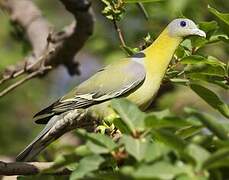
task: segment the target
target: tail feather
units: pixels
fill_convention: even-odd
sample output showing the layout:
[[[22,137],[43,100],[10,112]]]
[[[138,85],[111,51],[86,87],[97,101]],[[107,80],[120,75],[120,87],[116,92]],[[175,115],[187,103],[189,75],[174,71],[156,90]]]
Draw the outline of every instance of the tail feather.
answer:
[[[39,147],[38,145],[40,141],[49,131],[54,125],[56,122],[56,116],[52,117],[54,118],[51,118],[47,125],[45,127],[37,136],[21,153],[16,157],[16,161],[29,161],[33,160],[34,157],[42,151],[45,147],[45,146],[40,145]]]
[[[34,159],[38,154],[52,142],[61,136],[65,133],[77,127],[79,120],[84,120],[85,112],[87,111],[81,111],[76,109],[76,110],[69,111],[65,113],[58,115],[53,116],[48,122],[46,126],[30,144],[16,157],[16,161],[30,161]]]

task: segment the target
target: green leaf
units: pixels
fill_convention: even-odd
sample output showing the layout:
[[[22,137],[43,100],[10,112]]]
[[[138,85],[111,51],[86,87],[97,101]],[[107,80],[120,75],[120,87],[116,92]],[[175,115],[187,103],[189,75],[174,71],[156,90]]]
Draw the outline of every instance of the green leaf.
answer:
[[[186,51],[184,52],[188,53],[185,55],[191,55],[190,51],[192,50],[192,46],[191,41],[190,39],[185,39],[181,44],[181,45]]]
[[[219,150],[212,154],[211,155],[209,158],[204,161],[203,165],[203,169],[208,169],[223,167],[229,167],[229,147],[225,147],[227,148],[223,148]]]
[[[151,132],[154,138],[156,138],[158,141],[163,142],[172,148],[176,150],[181,152],[185,148],[187,143],[182,139],[180,138],[176,135],[170,131],[162,129],[158,130],[152,130]]]
[[[229,89],[229,86],[225,80],[225,77],[223,76],[216,76],[207,74],[199,73],[189,73],[191,74],[187,74],[187,78],[188,76],[191,80],[196,81],[203,81],[217,85],[225,89]],[[187,85],[186,83],[185,85]]]
[[[104,162],[104,158],[100,157],[102,156],[96,155],[90,155],[92,156],[87,156],[80,160],[79,164],[75,171],[73,171],[72,175],[71,173],[70,180],[72,180],[79,179],[85,177],[89,173],[98,169],[100,165]]]
[[[117,113],[118,113],[121,118],[121,119],[126,125],[130,130],[131,132],[135,132],[137,130],[143,130],[144,128],[144,123],[145,113],[141,112],[136,105],[132,104],[132,103],[125,99],[115,99],[113,100],[112,101],[112,106]]]
[[[75,132],[82,137],[86,140],[87,140],[86,146],[87,144],[87,146],[92,152],[97,153],[107,153],[113,151],[116,147],[117,149],[117,144],[114,143],[112,139],[108,136],[103,134],[95,133],[89,133],[82,129],[79,130]]]
[[[90,151],[94,153],[95,154],[102,154],[109,153],[109,150],[105,147],[97,143],[95,143],[91,141],[87,141],[86,144],[86,145]]]
[[[210,154],[209,152],[200,146],[194,144],[190,144],[184,149],[184,153],[188,154],[189,156],[193,158],[196,164],[197,171],[198,170],[200,170],[202,165],[205,160],[209,158]]]
[[[200,63],[198,64],[189,66],[189,65],[185,67],[185,71],[186,77],[192,76],[193,73],[198,73],[202,75],[207,75],[217,77],[224,77],[225,75],[225,70],[218,66],[215,67],[204,63]]]
[[[202,47],[208,43],[208,40],[202,37],[198,37],[194,36],[189,38],[191,39],[192,48],[193,47],[194,47],[198,49]]]
[[[150,115],[145,118],[145,126],[148,128],[155,128],[153,129],[166,128],[173,127],[178,128],[190,126],[194,125],[192,123],[181,119],[177,117],[167,117],[166,119],[166,117],[162,119],[160,119],[153,115]]]
[[[88,148],[88,147],[84,145],[81,145],[76,148],[75,149],[74,151],[68,154],[63,154],[62,156],[62,154],[56,157],[54,163],[54,165],[50,168],[45,171],[46,172],[54,171],[59,168],[69,165],[79,160],[81,156],[82,157],[90,155],[92,155],[92,153]]]
[[[203,63],[217,67],[216,66],[222,67],[224,70],[226,65],[220,61],[215,58],[210,56],[211,57],[206,58],[202,56],[198,55],[190,55],[192,56],[187,56],[183,58],[182,58],[180,62],[183,64],[196,64]]]
[[[150,142],[148,146],[144,156],[144,160],[147,162],[151,162],[162,157],[162,156],[166,156],[169,152],[171,152],[172,149],[170,147],[163,143],[156,141],[152,141],[154,142]]]
[[[216,33],[218,34],[213,34],[209,39],[208,44],[214,43],[220,41],[222,41],[228,43],[229,42],[229,38],[228,35],[220,33]]]
[[[185,55],[185,50],[183,46],[179,45],[175,52],[175,57],[178,59],[183,58]]]
[[[202,130],[203,126],[188,126],[190,127],[185,127],[177,130],[175,134],[179,136],[180,138],[185,139],[195,135],[196,134],[197,134]]]
[[[196,109],[186,108],[185,110],[186,112],[195,116],[203,123],[206,127],[220,139],[224,140],[228,140],[228,135],[229,131],[228,133],[227,131],[222,124],[215,119],[211,116],[205,113],[200,113],[195,110]]]
[[[176,166],[164,161],[160,161],[162,162],[159,162],[149,165],[144,164],[139,166],[137,170],[133,172],[132,176],[135,178],[140,179],[160,179],[164,180],[169,179],[173,179],[180,174],[186,173],[185,169],[181,167]]]
[[[210,6],[208,6],[209,11],[221,20],[228,25],[229,25],[229,13],[221,13],[215,9]]]
[[[185,72],[186,76],[190,78],[190,75],[191,77],[193,73],[195,73],[199,75],[208,75],[214,77],[214,78],[217,77],[225,78],[223,77],[227,74],[226,69],[226,64],[213,57],[209,56],[208,58],[202,57],[204,56],[194,55],[190,55],[192,56],[187,56],[181,59],[181,64],[184,64],[189,65],[185,67]]]
[[[151,112],[147,114],[149,115],[146,116],[152,116],[150,115],[157,117],[155,118],[161,119],[169,117],[171,117],[172,114],[170,110],[168,109],[163,109],[165,110]]]
[[[224,34],[219,34],[221,35],[217,35],[217,38],[220,40],[226,42],[224,43],[229,43],[229,36],[228,36]]]
[[[188,82],[189,84],[189,80],[187,79],[176,78],[172,78],[169,80],[173,83],[183,85],[187,85]]]
[[[121,46],[122,49],[126,52],[128,56],[132,56],[140,51],[138,50],[140,49],[133,48],[126,46]]]
[[[131,134],[131,131],[125,123],[119,118],[115,118],[113,121],[113,123],[115,126],[115,127],[119,129],[121,133],[126,134]]]
[[[216,109],[222,114],[226,117],[229,118],[229,109],[228,105],[221,100],[214,92],[198,84],[191,83],[190,86],[192,90],[196,93],[211,106]]]
[[[200,22],[199,24],[199,28],[203,30],[205,33],[206,31],[207,36],[205,40],[207,40],[203,43],[202,43],[203,45],[211,43],[211,40],[210,40],[215,32],[219,29],[218,23],[215,21],[212,21],[208,22]],[[201,38],[198,39],[202,39],[203,42],[203,39]],[[218,42],[218,39],[217,40]]]
[[[92,154],[92,153],[88,148],[87,146],[83,145],[76,147],[74,151],[75,155],[80,156],[86,156]]]
[[[95,142],[100,145],[105,147],[110,151],[114,150],[117,146],[111,138],[112,137],[110,137],[106,135],[100,134],[90,133],[89,132],[88,137],[92,142]]]
[[[206,32],[214,31],[218,29],[219,27],[217,22],[215,21],[212,21],[208,22],[200,22],[199,24],[199,28]]]
[[[144,160],[143,159],[145,156],[146,151],[149,144],[149,140],[146,138],[142,138],[136,139],[130,136],[124,135],[123,136],[121,139],[121,143],[124,144],[126,151],[131,155],[138,161]]]

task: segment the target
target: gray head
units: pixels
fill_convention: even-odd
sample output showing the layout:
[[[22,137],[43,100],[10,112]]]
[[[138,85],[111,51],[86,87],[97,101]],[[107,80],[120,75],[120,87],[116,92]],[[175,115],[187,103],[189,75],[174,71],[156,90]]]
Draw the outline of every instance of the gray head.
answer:
[[[205,32],[199,29],[195,23],[191,20],[183,18],[173,20],[170,24],[169,22],[168,29],[169,35],[173,37],[185,37],[191,35],[195,35],[203,37],[207,37],[206,36]]]

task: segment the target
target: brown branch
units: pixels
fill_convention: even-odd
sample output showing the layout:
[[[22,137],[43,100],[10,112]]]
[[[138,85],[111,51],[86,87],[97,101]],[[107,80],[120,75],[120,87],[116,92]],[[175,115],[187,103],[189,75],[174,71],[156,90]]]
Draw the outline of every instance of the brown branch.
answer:
[[[117,23],[117,22],[113,17],[113,21],[114,27],[117,32],[120,42],[122,46],[122,47],[126,47],[126,45],[123,34],[120,28]]]
[[[7,81],[20,76],[26,73],[32,73],[36,71],[40,71],[40,64],[41,58],[44,63],[44,66],[51,66],[54,68],[61,64],[65,65],[71,75],[75,74],[79,74],[78,63],[74,61],[74,57],[77,52],[81,49],[88,38],[89,38],[93,31],[93,26],[94,22],[93,15],[91,11],[90,4],[87,0],[59,0],[63,3],[67,10],[73,14],[75,18],[75,20],[72,24],[68,26],[62,31],[57,33],[52,33],[50,37],[51,25],[47,20],[43,18],[40,11],[31,0],[1,0],[0,4],[3,9],[7,10],[10,16],[12,21],[23,28],[27,37],[28,41],[30,42],[33,49],[31,55],[27,56],[24,60],[13,66],[6,68],[2,75],[2,79],[0,80],[0,84]],[[43,56],[47,53],[45,52],[53,52],[48,55],[44,60]]]
[[[78,67],[78,63],[74,61],[73,62],[73,58],[78,51],[82,48],[84,44],[91,35],[92,35],[93,29],[94,20],[91,8],[90,9],[91,5],[87,0],[60,0],[64,5],[67,10],[73,14],[76,20],[76,21],[72,23],[69,27],[65,28],[65,30],[63,34],[62,32],[62,37],[64,37],[60,43],[59,41],[57,45],[55,48],[59,49],[53,58],[55,59],[56,64],[53,65],[63,64],[67,67],[70,74],[73,75],[79,73]],[[57,40],[59,35],[57,33]]]
[[[143,4],[141,3],[137,3],[137,5],[140,10],[144,16],[144,18],[148,21],[149,20],[149,16]]]
[[[54,51],[54,49],[52,50],[49,52],[48,52],[37,59],[35,62],[28,65],[28,61],[25,61],[24,68],[15,72],[11,73],[13,74],[3,76],[3,77],[0,81],[0,85],[7,81],[7,80],[14,79],[22,75],[27,72],[32,72],[33,68],[38,65],[44,65],[44,63],[46,60],[49,54],[53,53]],[[48,45],[47,46],[48,48]]]
[[[47,173],[45,170],[49,169],[55,164],[52,162],[7,162],[0,161],[0,175],[10,176],[15,175],[35,175],[42,172],[42,174],[62,175],[66,175],[70,174],[71,171],[67,170],[69,169],[62,168],[55,170],[57,171],[51,172],[47,171]]]
[[[21,79],[13,84],[12,84],[8,87],[2,91],[0,93],[0,97],[1,97],[7,94],[19,86],[23,84],[29,80],[42,74],[43,74],[49,70],[51,70],[51,66],[46,66],[38,70],[31,73],[25,77]]]
[[[11,22],[12,22],[16,25],[18,25],[23,28],[30,43],[32,47],[34,56],[38,57],[42,54],[45,49],[47,42],[46,40],[50,31],[51,24],[43,18],[41,13],[37,6],[35,6],[33,2],[30,0],[1,0],[1,2],[0,3],[3,9],[7,10],[10,16]]]

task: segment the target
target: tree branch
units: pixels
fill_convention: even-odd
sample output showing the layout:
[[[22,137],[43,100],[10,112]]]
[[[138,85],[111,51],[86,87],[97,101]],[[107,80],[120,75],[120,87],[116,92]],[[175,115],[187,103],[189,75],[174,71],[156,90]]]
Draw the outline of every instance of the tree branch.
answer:
[[[48,172],[50,171],[45,172],[45,170],[50,169],[54,164],[54,162],[7,162],[0,161],[0,175],[10,176],[15,175],[35,175],[42,172],[42,174],[62,175],[66,175],[70,174],[71,170],[70,172],[68,169],[62,168],[58,169],[53,172]]]
[[[43,18],[39,9],[35,5],[32,1],[28,0],[2,0],[0,3],[1,7],[9,12],[12,21],[23,28],[28,39],[33,49],[31,54],[27,56],[24,60],[13,66],[9,66],[2,74],[2,79],[0,80],[0,84],[11,79],[16,78],[26,73],[28,74],[36,71],[40,71],[40,67],[39,62],[42,58],[45,66],[49,66],[56,67],[61,64],[65,65],[71,75],[79,74],[78,63],[74,61],[74,57],[77,52],[81,49],[88,38],[89,38],[93,31],[93,27],[94,21],[92,11],[90,7],[90,3],[86,0],[60,0],[69,12],[73,14],[75,18],[74,22],[65,28],[63,31],[55,33],[50,33],[51,29],[51,24],[47,20]],[[47,52],[53,52],[44,57]]]
[[[41,70],[35,71],[31,73],[27,76],[21,79],[8,87],[2,91],[0,93],[0,97],[4,96],[5,95],[13,90],[22,84],[35,77],[44,73],[49,70],[51,70],[51,66],[46,66],[46,67],[39,69]]]
[[[136,3],[138,7],[141,11],[144,16],[144,18],[148,21],[149,20],[149,16],[143,4],[141,3]]]
[[[119,26],[118,25],[116,20],[114,18],[113,21],[114,27],[117,33],[122,47],[126,47],[126,45],[123,34]]]

